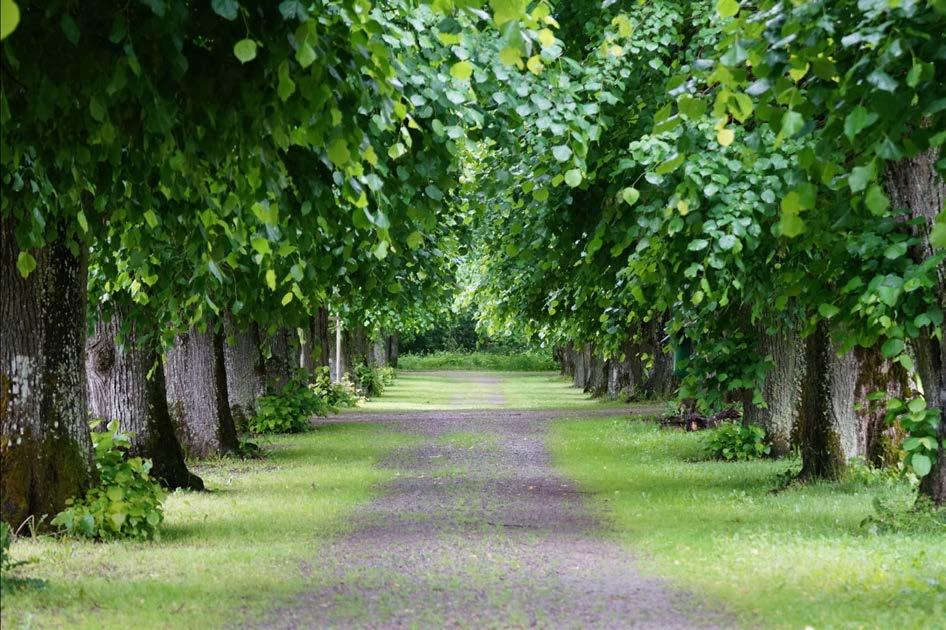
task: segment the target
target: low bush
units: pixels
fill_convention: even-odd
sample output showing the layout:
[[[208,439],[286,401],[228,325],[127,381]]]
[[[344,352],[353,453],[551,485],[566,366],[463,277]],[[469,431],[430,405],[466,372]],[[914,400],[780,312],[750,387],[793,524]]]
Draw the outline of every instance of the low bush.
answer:
[[[390,368],[376,368],[363,363],[358,365],[354,368],[353,372],[359,391],[367,398],[378,396],[383,393],[386,386],[393,378],[393,370]],[[390,373],[383,372],[391,369]]]
[[[422,355],[401,355],[398,360],[398,369],[413,370],[482,370],[505,371],[551,371],[560,369],[550,352],[530,351],[514,354],[483,352],[450,352],[445,351]]]
[[[874,514],[864,519],[861,523],[862,530],[870,534],[894,534],[898,533],[917,534],[933,534],[946,536],[946,508],[936,507],[927,497],[919,497],[912,505],[904,506],[897,506],[879,497],[875,497],[873,501]]]
[[[715,458],[730,461],[746,461],[767,456],[772,449],[766,440],[765,429],[756,425],[743,426],[737,423],[723,423],[710,434],[707,446],[710,455]]]
[[[310,386],[322,400],[326,402],[330,408],[347,408],[356,406],[359,398],[353,386],[347,381],[336,383],[332,382],[330,369],[327,365],[317,368]]]
[[[151,461],[137,457],[126,457],[131,444],[129,436],[119,430],[118,421],[109,422],[105,431],[96,431],[101,421],[94,421],[92,425],[95,462],[99,477],[99,485],[89,490],[83,498],[67,500],[67,508],[58,514],[51,522],[67,534],[102,540],[125,539],[149,540],[155,538],[164,516],[162,505],[166,493],[150,475]]]
[[[255,434],[297,433],[307,431],[311,426],[310,421],[313,416],[324,416],[331,410],[331,406],[319,394],[317,389],[309,385],[304,374],[296,373],[278,394],[259,397],[257,404],[257,411],[248,421],[248,429]]]

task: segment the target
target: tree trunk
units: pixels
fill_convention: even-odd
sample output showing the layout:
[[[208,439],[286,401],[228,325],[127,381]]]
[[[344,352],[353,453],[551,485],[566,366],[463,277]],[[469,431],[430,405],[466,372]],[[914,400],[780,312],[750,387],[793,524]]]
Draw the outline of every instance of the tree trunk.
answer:
[[[803,480],[819,479],[838,480],[845,470],[845,459],[832,402],[832,351],[826,323],[821,321],[816,329],[805,341],[805,363],[807,367],[802,384],[800,411],[796,430],[801,451],[803,465],[799,477]]]
[[[674,375],[673,358],[671,354],[664,349],[664,318],[653,318],[648,325],[643,349],[653,357],[653,364],[643,384],[642,390],[643,398],[650,399],[665,399],[671,397],[678,386],[677,380]]]
[[[78,246],[78,258],[69,251],[61,232],[47,248],[31,250],[37,266],[25,280],[16,268],[20,251],[14,236],[15,219],[4,211],[0,235],[0,373],[0,518],[16,529],[28,518],[40,519],[44,515],[52,516],[62,510],[68,498],[82,495],[96,479],[86,407],[85,363],[84,359],[87,298],[87,261],[84,247]]]
[[[878,348],[857,348],[841,356],[831,355],[831,394],[832,410],[839,433],[841,448],[847,461],[856,457],[865,459],[876,465],[896,463],[900,437],[897,427],[889,427],[885,421],[886,411],[885,401],[872,401],[867,398],[872,392],[883,391],[890,397],[908,397],[910,392],[908,376],[899,364],[893,364],[883,356]]]
[[[336,319],[333,323],[331,334],[332,338],[332,342],[329,347],[330,357],[331,374],[333,381],[340,380],[344,375],[346,371],[350,371],[351,367],[351,362],[348,355],[347,334],[343,329],[340,336],[341,341],[340,348],[336,342],[336,327],[340,325]],[[337,356],[339,354],[338,350],[341,350],[341,357]],[[341,373],[339,373],[339,365],[341,365]]]
[[[764,428],[772,444],[772,455],[783,456],[790,452],[792,433],[798,419],[801,401],[802,385],[805,374],[805,357],[804,344],[796,330],[787,326],[774,335],[762,334],[762,352],[772,357],[774,363],[765,377],[762,388],[762,394],[767,406],[763,408],[753,405],[750,399],[744,407],[744,419],[747,423],[756,424]]]
[[[605,360],[592,348],[590,356],[590,369],[588,385],[586,387],[586,391],[596,397],[604,394],[607,390],[607,375],[609,367],[608,362]]]
[[[130,434],[132,445],[128,454],[152,460],[151,474],[165,486],[171,488],[203,489],[202,480],[187,469],[181,447],[175,435],[168,408],[164,376],[155,340],[149,339],[139,346],[134,330],[125,331],[123,346],[116,342],[122,326],[122,315],[117,312],[107,321],[97,320],[94,335],[88,340],[86,362],[90,414],[95,418],[100,418],[106,421],[117,420],[122,431]]]
[[[264,381],[268,392],[277,392],[287,385],[292,375],[294,366],[298,363],[293,358],[293,342],[290,329],[281,327],[265,339],[270,355],[264,360]]]
[[[359,325],[349,330],[343,331],[343,344],[347,351],[345,370],[351,372],[358,365],[369,363],[369,343],[365,328]]]
[[[223,334],[212,330],[204,332],[194,329],[179,335],[173,348],[168,353],[164,366],[171,416],[177,435],[188,456],[195,457],[205,457],[236,452],[239,445],[233,419],[230,410],[225,367]]]
[[[224,349],[224,357],[228,397],[230,407],[235,426],[240,431],[246,430],[248,420],[256,413],[257,398],[265,393],[263,360],[260,348],[260,336],[258,326],[254,323],[245,328],[237,328],[232,317],[228,314],[224,319],[224,327],[227,338]]]
[[[398,333],[394,333],[387,336],[386,342],[387,346],[387,353],[389,365],[394,368],[397,368],[398,364],[398,349],[399,337]]]
[[[320,306],[314,315],[309,318],[309,324],[306,331],[306,340],[302,345],[300,356],[300,366],[311,373],[318,367],[329,365],[329,358],[330,346],[333,341],[329,336],[328,323],[328,310]]]
[[[886,188],[892,207],[908,209],[913,218],[923,219],[923,223],[914,229],[921,242],[911,253],[917,262],[925,261],[934,254],[929,238],[936,215],[944,211],[946,203],[946,183],[936,171],[935,166],[939,151],[932,149],[887,167]],[[938,505],[946,505],[946,344],[943,339],[933,336],[932,326],[928,325],[921,331],[921,335],[911,344],[917,373],[920,380],[928,407],[939,411],[939,422],[937,432],[938,447],[936,460],[930,473],[921,480],[920,492]],[[940,309],[946,312],[946,265],[939,264],[936,269],[936,292]]]
[[[386,335],[381,331],[377,337],[370,342],[369,353],[369,364],[375,367],[386,367],[388,363]]]

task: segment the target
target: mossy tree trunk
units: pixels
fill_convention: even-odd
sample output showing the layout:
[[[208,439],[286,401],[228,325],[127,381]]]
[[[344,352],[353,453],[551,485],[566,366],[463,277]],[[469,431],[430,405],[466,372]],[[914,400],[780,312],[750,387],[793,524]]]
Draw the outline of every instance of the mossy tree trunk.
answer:
[[[802,469],[799,476],[802,480],[822,479],[837,480],[843,475],[846,463],[832,402],[832,362],[833,354],[826,322],[821,322],[805,341],[805,375],[802,381],[802,389],[796,433],[802,456]]]
[[[152,460],[151,474],[168,488],[204,489],[200,478],[188,471],[181,447],[175,434],[168,409],[164,375],[156,339],[139,340],[133,327],[125,330],[121,345],[118,338],[122,331],[123,315],[117,310],[108,320],[98,318],[93,336],[88,339],[86,362],[90,413],[95,418],[100,418],[106,421],[117,420],[122,431],[130,434],[132,445],[129,454]]]
[[[239,446],[238,439],[229,403],[224,354],[224,335],[212,329],[204,332],[194,329],[178,336],[174,346],[168,353],[164,365],[170,413],[176,433],[188,456],[205,457],[236,452]]]
[[[4,211],[0,232],[0,381],[0,518],[16,529],[27,519],[55,515],[64,507],[66,499],[83,494],[96,478],[87,415],[85,363],[85,341],[87,298],[87,260],[83,247],[76,256],[67,247],[64,233],[58,234],[47,248],[30,250],[37,264],[25,280],[16,267],[20,252],[14,236],[15,219]]]
[[[936,217],[943,211],[946,204],[946,183],[934,167],[940,151],[933,149],[891,165],[886,175],[886,188],[892,207],[907,209],[912,217],[921,220],[914,230],[920,242],[911,253],[918,263],[930,258],[935,252],[930,242],[930,234]],[[934,336],[931,327],[927,325],[912,345],[915,366],[928,407],[939,410],[940,419],[937,431],[938,455],[931,472],[921,480],[920,491],[938,505],[946,505],[946,345],[943,338]],[[946,312],[946,264],[936,267],[935,288],[940,309]]]
[[[232,416],[236,427],[241,430],[245,429],[248,421],[256,412],[258,398],[265,393],[263,360],[260,348],[260,335],[258,326],[254,323],[244,327],[238,327],[231,315],[224,317],[224,328],[226,335],[224,350],[224,357],[228,398]]]

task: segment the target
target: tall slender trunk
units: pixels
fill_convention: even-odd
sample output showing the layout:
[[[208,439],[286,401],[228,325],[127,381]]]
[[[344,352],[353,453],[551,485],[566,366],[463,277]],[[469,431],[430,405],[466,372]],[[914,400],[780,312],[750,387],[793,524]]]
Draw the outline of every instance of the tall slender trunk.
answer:
[[[826,323],[821,321],[816,329],[805,341],[805,375],[802,381],[802,391],[799,416],[796,431],[801,451],[803,465],[800,475],[801,480],[819,479],[838,480],[845,470],[845,458],[839,429],[835,422],[832,403],[831,366],[833,353]]]
[[[331,328],[331,332],[332,342],[329,347],[331,374],[333,380],[340,380],[346,372],[351,370],[351,363],[347,343],[347,336],[346,331],[342,330],[339,336],[341,340],[341,344],[336,344],[336,327],[340,325],[336,319]],[[341,365],[341,374],[339,374],[339,365]],[[338,355],[340,350],[340,358]]]
[[[260,348],[260,335],[258,326],[254,323],[244,327],[238,327],[231,315],[224,317],[224,329],[227,337],[224,349],[224,357],[228,397],[230,407],[235,426],[239,430],[245,430],[249,419],[256,413],[257,398],[265,393],[263,360]]]
[[[85,340],[87,297],[87,257],[83,247],[78,246],[79,254],[74,255],[65,244],[65,234],[61,232],[47,248],[31,250],[37,266],[25,280],[17,269],[19,250],[14,235],[15,219],[4,211],[0,233],[0,408],[0,519],[17,528],[27,519],[57,514],[64,507],[66,499],[83,494],[96,478],[86,407],[85,364]]]
[[[168,395],[169,407],[177,435],[188,456],[203,457],[236,452],[239,445],[232,415],[230,411],[225,367],[223,334],[212,329],[204,332],[193,329],[178,336],[174,346],[168,353],[164,366]]]
[[[90,414],[107,421],[118,420],[121,431],[130,433],[132,444],[129,454],[150,459],[152,463],[151,474],[165,486],[171,488],[203,489],[202,480],[187,470],[182,449],[175,435],[168,408],[166,387],[157,344],[154,339],[139,340],[134,329],[125,330],[122,346],[117,339],[123,325],[123,314],[117,310],[109,320],[97,320],[94,335],[88,340],[86,361]]]
[[[386,367],[388,363],[386,336],[382,330],[370,343],[369,354],[369,363],[374,366],[379,367]]]
[[[914,229],[921,242],[911,251],[915,260],[920,263],[935,254],[929,238],[936,215],[944,211],[946,201],[946,183],[936,170],[935,166],[939,151],[932,149],[887,167],[886,188],[892,207],[909,209],[911,217],[924,220]],[[940,419],[937,430],[938,447],[936,460],[931,472],[921,480],[920,491],[938,505],[946,505],[946,344],[942,338],[934,336],[930,326],[926,326],[912,345],[916,369],[928,407],[938,410]],[[936,292],[940,309],[946,312],[946,265],[941,264],[936,267]]]
[[[399,333],[394,333],[387,336],[386,341],[388,361],[390,366],[394,368],[398,368],[398,357]]]

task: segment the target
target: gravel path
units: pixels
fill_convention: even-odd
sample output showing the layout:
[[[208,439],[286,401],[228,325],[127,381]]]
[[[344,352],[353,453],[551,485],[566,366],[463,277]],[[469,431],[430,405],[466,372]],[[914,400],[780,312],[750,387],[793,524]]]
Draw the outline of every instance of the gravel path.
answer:
[[[727,626],[726,618],[653,578],[640,576],[627,549],[600,537],[601,526],[584,507],[577,489],[553,469],[544,442],[549,419],[565,415],[599,415],[583,411],[498,411],[347,414],[321,422],[383,422],[391,428],[418,436],[417,446],[397,453],[384,464],[397,470],[397,476],[374,501],[357,512],[349,535],[320,548],[310,589],[291,605],[276,611],[263,625],[280,628],[339,627],[464,627],[475,628],[542,627],[567,628],[610,627],[679,628]],[[492,384],[484,382],[484,400],[495,400]],[[614,410],[594,411],[615,415]]]

